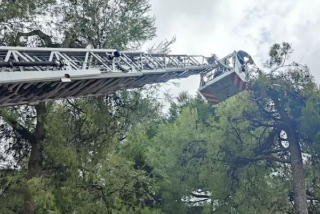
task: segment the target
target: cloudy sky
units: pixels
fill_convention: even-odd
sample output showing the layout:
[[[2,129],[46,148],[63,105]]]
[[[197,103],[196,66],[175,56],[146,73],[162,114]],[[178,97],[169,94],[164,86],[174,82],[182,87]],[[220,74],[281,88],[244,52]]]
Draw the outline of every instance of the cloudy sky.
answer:
[[[317,69],[320,65],[320,0],[314,0],[236,0],[151,0],[153,8],[153,13],[157,19],[156,24],[158,28],[157,38],[146,46],[153,44],[165,39],[169,39],[173,36],[177,36],[177,41],[172,47],[173,53],[178,54],[199,54],[208,56],[213,53],[219,56],[220,58],[236,50],[242,49],[250,53],[258,65],[266,60],[270,46],[275,43],[280,43],[284,41],[292,43],[295,52],[290,59],[309,65],[312,73],[320,84],[320,73]],[[199,84],[199,77],[196,76],[180,81],[181,84],[179,88],[171,86],[171,91],[175,94],[181,91],[186,90],[193,94],[196,92]]]

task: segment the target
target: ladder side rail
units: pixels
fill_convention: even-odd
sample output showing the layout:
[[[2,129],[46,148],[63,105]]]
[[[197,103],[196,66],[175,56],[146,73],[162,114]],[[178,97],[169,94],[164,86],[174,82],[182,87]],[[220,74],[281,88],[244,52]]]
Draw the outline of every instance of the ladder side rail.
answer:
[[[112,54],[113,49],[87,49],[65,48],[38,48],[16,47],[0,47],[0,51],[6,49],[7,53],[5,59],[0,61],[10,62],[8,61],[21,61],[22,64],[13,65],[10,71],[19,71],[16,69],[20,69],[23,71],[34,71],[59,70],[58,67],[64,64],[63,70],[81,70],[85,69],[87,70],[95,68],[102,69],[106,72],[140,72],[144,70],[158,70],[184,68],[188,69],[190,67],[208,65],[204,63],[205,57],[201,55],[162,54],[158,54],[139,52],[122,51],[120,57],[114,58],[117,60],[108,60],[108,56]],[[36,64],[29,67],[27,62]],[[123,65],[124,65],[130,68],[128,69],[123,68]]]
[[[80,52],[84,53],[88,51],[91,51],[99,53],[107,53],[105,52],[112,53],[118,50],[114,49],[99,49],[81,48],[59,48],[41,47],[29,47],[11,46],[0,46],[0,52],[3,51],[13,50],[25,52],[49,52],[53,51],[62,52],[67,52],[80,53]],[[139,53],[142,51],[137,52],[131,51],[124,51],[122,52],[131,53]]]
[[[22,47],[4,46],[0,46],[0,52],[3,51],[9,51],[9,50],[21,52],[31,53],[35,52],[39,53],[48,52],[58,52],[61,54],[66,56],[67,53],[82,53],[84,56],[86,52],[98,53],[113,53],[118,50],[114,49],[95,49],[67,48],[56,48],[38,47],[34,48],[26,47]],[[139,51],[118,51],[122,54],[129,55],[133,54],[137,56],[140,54],[151,56],[166,57],[173,57],[176,59],[179,57],[205,57],[201,55],[192,55],[172,54],[167,54],[151,53],[147,53]]]

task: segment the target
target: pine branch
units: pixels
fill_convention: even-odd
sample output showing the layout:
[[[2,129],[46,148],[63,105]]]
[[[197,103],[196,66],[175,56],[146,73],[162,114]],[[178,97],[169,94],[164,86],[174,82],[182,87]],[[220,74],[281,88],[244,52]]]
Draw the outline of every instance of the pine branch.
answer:
[[[39,30],[33,30],[31,31],[26,33],[20,32],[17,33],[15,42],[17,43],[15,44],[18,44],[21,37],[24,37],[37,36],[44,42],[46,47],[52,47],[54,46],[50,36],[44,33],[43,31]]]
[[[308,198],[308,200],[312,200],[320,202],[320,198],[316,197],[313,192],[312,192],[308,190],[306,191]]]
[[[244,166],[250,163],[262,160],[267,160],[275,162],[284,163],[290,163],[290,160],[288,159],[284,159],[272,156],[261,156],[259,157],[245,158],[241,158],[237,159],[237,165],[241,165]]]
[[[274,154],[282,152],[285,152],[289,150],[289,148],[283,148],[281,149],[269,151],[259,153],[263,155],[270,154]]]
[[[205,198],[206,200],[210,199],[210,196],[209,195],[201,194],[191,193],[191,196],[197,198]]]
[[[78,39],[76,35],[69,33],[71,32],[66,31],[65,34],[65,38],[61,44],[59,43],[53,43],[51,37],[42,31],[38,29],[37,30],[33,30],[29,32],[24,33],[22,32],[18,32],[15,39],[15,44],[18,44],[21,37],[25,37],[38,36],[41,40],[43,42],[43,46],[48,47],[82,47],[84,46],[83,42]]]
[[[18,122],[18,121],[9,116],[6,115],[3,110],[0,109],[0,115],[6,123],[12,127],[14,131],[15,131],[24,139],[30,142],[32,142],[36,139],[35,138],[34,134],[29,131],[29,130],[19,123]]]
[[[256,101],[256,103],[260,111],[268,117],[275,121],[281,122],[281,120],[274,115],[274,112],[270,112],[266,110],[264,106],[258,101]]]
[[[282,120],[283,120],[284,124],[291,124],[289,123],[293,121],[291,119],[290,117],[287,112],[286,112],[284,108],[281,107],[277,97],[273,94],[271,90],[267,90],[266,92],[268,96],[272,99],[274,103],[276,108],[278,111],[280,115]]]
[[[287,163],[287,164],[291,163],[290,159],[284,159],[272,156],[269,156],[265,157],[261,157],[264,158],[267,160],[275,162],[283,163]]]
[[[277,135],[279,131],[278,129],[273,129],[270,133],[265,142],[258,147],[259,148],[254,149],[254,153],[258,154],[259,153],[263,152],[263,151],[268,149],[272,146],[274,139]]]

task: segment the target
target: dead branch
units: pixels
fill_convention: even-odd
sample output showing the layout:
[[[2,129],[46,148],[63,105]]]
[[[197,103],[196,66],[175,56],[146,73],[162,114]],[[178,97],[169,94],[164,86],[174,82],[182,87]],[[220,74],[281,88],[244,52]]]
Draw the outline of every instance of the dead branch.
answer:
[[[154,45],[147,49],[148,54],[149,53],[152,53],[167,54],[171,52],[170,46],[174,43],[176,42],[176,38],[175,36],[170,40],[169,41],[167,40],[163,41],[156,46]]]

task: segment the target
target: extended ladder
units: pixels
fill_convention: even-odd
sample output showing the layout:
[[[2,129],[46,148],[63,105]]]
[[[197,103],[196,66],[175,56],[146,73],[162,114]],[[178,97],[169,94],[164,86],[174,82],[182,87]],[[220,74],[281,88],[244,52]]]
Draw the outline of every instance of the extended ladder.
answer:
[[[138,88],[148,84],[165,82],[171,79],[187,78],[191,75],[204,74],[210,72],[220,65],[216,63],[208,64],[205,56],[155,54],[140,52],[119,51],[111,49],[86,49],[64,48],[38,48],[16,47],[0,47],[0,106],[7,106],[36,103],[40,101],[46,101],[67,98],[72,98],[94,96],[108,94],[118,90]]]

